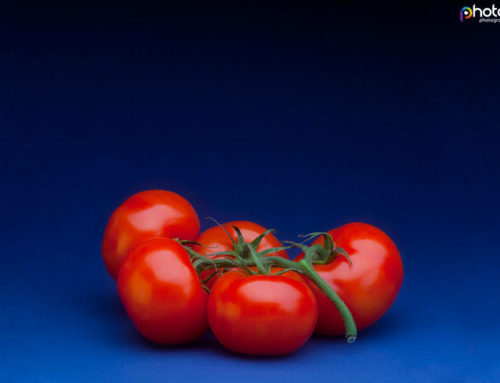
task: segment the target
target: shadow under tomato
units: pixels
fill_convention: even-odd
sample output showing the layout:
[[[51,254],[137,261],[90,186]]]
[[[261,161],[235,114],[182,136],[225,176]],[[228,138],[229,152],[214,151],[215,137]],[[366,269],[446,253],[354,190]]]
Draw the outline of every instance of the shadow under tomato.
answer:
[[[134,339],[132,331],[135,331],[123,308],[116,292],[111,291],[107,291],[102,293],[98,292],[89,293],[81,297],[77,302],[77,308],[85,317],[90,318],[88,322],[92,321],[91,325],[96,334],[102,341],[111,342],[122,341],[120,342],[128,343]]]
[[[407,327],[412,325],[407,320],[402,310],[391,310],[379,320],[369,327],[361,330],[358,333],[358,340],[373,340],[385,338],[389,336],[399,336]],[[314,334],[313,337],[319,340],[345,342],[345,338],[342,336],[331,336],[318,334]]]
[[[365,339],[375,339],[382,338],[390,336],[399,336],[405,329],[412,325],[407,319],[407,317],[401,309],[397,309],[390,311],[371,326],[359,332],[359,337],[363,337]]]
[[[146,350],[157,353],[165,353],[174,352],[179,353],[210,350],[211,353],[215,353],[225,358],[243,360],[254,361],[258,360],[262,362],[268,361],[289,360],[295,358],[300,358],[302,353],[305,352],[306,345],[294,353],[282,356],[255,356],[238,353],[228,350],[219,343],[211,331],[207,330],[199,339],[187,344],[171,346],[156,344],[146,339],[137,331],[125,312],[116,292],[108,292],[103,294],[95,292],[83,298],[86,314],[99,319],[99,326],[96,330],[101,340],[133,348]]]
[[[93,325],[94,330],[101,340],[139,349],[146,349],[159,352],[167,352],[172,349],[179,353],[184,350],[203,349],[211,347],[218,342],[214,338],[210,336],[209,331],[196,341],[186,344],[173,346],[163,345],[159,345],[149,341],[138,332],[129,318],[128,318],[116,292],[98,293],[95,292],[83,297],[79,303],[79,308],[84,310],[86,316],[99,319]]]
[[[189,343],[177,345],[163,345],[154,343],[141,336],[134,328],[135,336],[136,337],[140,347],[145,348],[151,351],[158,352],[171,352],[171,351],[179,353],[186,352],[191,352],[194,350],[204,350],[213,348],[214,344],[216,343],[216,339],[211,339],[210,335],[210,331],[208,330],[198,339]]]
[[[106,292],[108,293],[97,294],[99,293],[90,294],[86,297],[83,298],[87,304],[88,309],[96,315],[108,317],[111,320],[115,320],[123,315],[125,315],[125,311],[122,305],[116,292]]]
[[[251,355],[235,352],[230,350],[226,348],[218,342],[214,335],[209,330],[206,335],[211,339],[211,346],[212,352],[216,352],[220,356],[228,359],[232,359],[253,362],[257,361],[260,363],[274,363],[278,361],[291,361],[295,359],[299,360],[303,358],[306,353],[309,345],[311,344],[307,343],[302,347],[298,350],[290,354],[284,355]]]
[[[227,349],[219,343],[209,328],[199,339],[190,343],[182,345],[169,346],[156,344],[149,341],[142,337],[136,331],[136,335],[141,341],[139,346],[157,352],[162,352],[167,353],[171,351],[177,353],[188,352],[190,353],[194,351],[201,350],[204,352],[210,352],[226,359],[233,359],[245,361],[259,361],[260,363],[268,361],[271,362],[281,360],[287,360],[298,356],[301,350],[289,355],[281,356],[267,356],[247,355],[231,351]]]
[[[92,327],[96,334],[101,340],[124,346],[164,353],[173,352],[192,352],[196,350],[208,350],[225,358],[273,363],[279,361],[307,358],[309,354],[324,343],[328,343],[328,348],[339,346],[339,351],[346,345],[343,336],[334,337],[315,334],[302,348],[291,354],[282,356],[257,356],[238,353],[228,350],[220,344],[210,330],[197,340],[188,344],[172,346],[160,345],[151,342],[140,335],[127,316],[123,308],[116,292],[109,291],[105,293],[94,292],[83,297],[79,303],[79,310],[83,310],[85,315],[96,319]],[[373,325],[359,332],[358,339],[363,341],[381,339],[394,335],[398,336],[412,324],[407,323],[408,318],[401,309],[391,311]]]

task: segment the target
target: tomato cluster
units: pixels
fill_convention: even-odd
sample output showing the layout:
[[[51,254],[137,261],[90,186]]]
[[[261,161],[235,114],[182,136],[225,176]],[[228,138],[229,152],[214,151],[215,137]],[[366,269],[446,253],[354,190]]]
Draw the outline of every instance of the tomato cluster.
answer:
[[[235,352],[257,355],[284,355],[299,349],[315,333],[330,335],[345,335],[349,342],[356,340],[357,330],[371,325],[387,311],[395,299],[402,283],[403,269],[399,252],[390,238],[377,227],[362,223],[351,223],[324,233],[313,233],[305,238],[314,240],[309,247],[303,243],[288,242],[286,247],[268,230],[258,224],[246,221],[237,221],[215,226],[200,234],[198,214],[188,201],[176,193],[160,190],[148,190],[133,195],[114,211],[105,230],[102,246],[102,256],[109,274],[117,280],[118,293],[128,315],[139,332],[151,342],[169,345],[188,343],[200,337],[209,327],[222,345]],[[304,252],[291,261],[286,250],[296,246]]]

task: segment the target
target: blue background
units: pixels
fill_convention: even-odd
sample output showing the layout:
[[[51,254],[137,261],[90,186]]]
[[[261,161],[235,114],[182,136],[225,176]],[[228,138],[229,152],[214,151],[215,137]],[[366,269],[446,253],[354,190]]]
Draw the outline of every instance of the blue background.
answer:
[[[411,7],[381,5],[358,8],[317,2],[296,1],[263,6],[211,4],[107,6],[47,6],[2,2],[0,13],[0,198],[1,235],[0,300],[0,382],[163,382],[168,381],[241,382],[322,381],[348,382],[387,381],[489,382],[500,380],[499,350],[499,208],[500,26],[458,22],[460,4]],[[213,216],[222,221],[248,219],[277,229],[279,238],[294,240],[299,233],[327,230],[350,221],[367,221],[385,230],[399,246],[405,267],[405,278],[400,295],[388,314],[350,346],[341,339],[314,337],[298,352],[285,358],[250,358],[226,352],[209,333],[194,345],[172,348],[156,347],[142,340],[127,318],[100,257],[100,241],[109,215],[127,196],[149,187],[173,190],[189,199],[202,217]]]

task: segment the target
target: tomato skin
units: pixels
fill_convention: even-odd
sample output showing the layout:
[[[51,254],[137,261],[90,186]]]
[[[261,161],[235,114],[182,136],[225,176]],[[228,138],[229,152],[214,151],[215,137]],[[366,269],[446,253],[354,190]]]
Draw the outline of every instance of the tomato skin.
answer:
[[[155,343],[173,345],[186,343],[194,340],[201,336],[207,329],[206,307],[208,298],[190,261],[189,255],[183,247],[172,239],[158,237],[147,240],[136,246],[130,253],[120,269],[117,280],[117,285],[120,298],[129,317],[139,332],[147,339]]]
[[[215,226],[204,231],[196,240],[204,246],[194,245],[193,250],[202,255],[210,257],[212,253],[224,251],[233,250],[233,245],[231,240],[223,229],[219,226]],[[245,241],[250,242],[267,230],[260,225],[249,221],[231,221],[222,225],[235,241],[237,241],[237,234],[235,230],[232,226],[235,226],[239,228]],[[260,251],[275,247],[282,247],[281,242],[275,237],[273,233],[268,233],[262,240],[257,250]],[[282,250],[267,256],[278,256],[284,258],[289,259],[286,251]],[[214,285],[220,273],[205,284],[210,288]],[[199,274],[202,280],[210,274],[207,270]]]
[[[280,276],[266,275],[254,275],[248,276],[240,271],[236,270],[228,272],[220,277],[210,293],[207,310],[209,324],[214,334],[221,344],[232,351],[253,355],[285,355],[293,352],[300,348],[310,337],[316,325],[318,311],[316,301],[313,294],[298,274],[291,272],[286,273]]]
[[[173,192],[161,190],[146,190],[133,195],[120,205],[113,213],[106,227],[102,244],[102,256],[109,274],[115,279],[121,265],[132,248],[147,239],[158,236],[191,240],[197,239],[200,226],[198,217],[194,209],[186,199]]]
[[[199,246],[195,245],[192,249],[202,255],[208,256],[215,252],[225,251],[234,249],[230,238],[220,226],[215,226],[204,231],[196,240],[205,246]],[[235,226],[239,228],[246,242],[250,242],[252,241],[261,234],[267,230],[260,225],[249,221],[231,221],[222,225],[235,241],[237,241],[237,234],[232,226]],[[260,251],[275,247],[281,247],[283,246],[279,240],[275,237],[273,233],[268,233],[262,240],[257,250]],[[289,259],[285,250],[283,250],[269,255],[278,256]]]
[[[344,302],[350,310],[357,326],[358,330],[368,327],[378,320],[390,307],[398,294],[403,278],[403,268],[401,259],[398,249],[391,239],[381,230],[371,225],[363,223],[350,223],[328,232],[337,245],[345,249],[352,259],[352,265],[350,269],[346,257],[338,256],[332,263],[325,265],[313,265],[316,271],[334,290]],[[342,319],[334,305],[311,281],[307,282],[316,296],[319,312],[318,321],[315,332],[326,335],[344,335],[345,329]],[[323,238],[319,237],[313,244],[323,243]],[[294,259],[298,261],[304,257],[302,253]]]

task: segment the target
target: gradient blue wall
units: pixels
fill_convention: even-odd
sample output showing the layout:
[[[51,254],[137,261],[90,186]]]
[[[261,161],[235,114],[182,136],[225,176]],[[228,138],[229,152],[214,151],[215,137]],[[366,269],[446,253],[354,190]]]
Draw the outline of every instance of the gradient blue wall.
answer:
[[[499,185],[499,26],[459,23],[459,4],[424,7],[355,7],[298,1],[264,6],[216,4],[89,6],[39,6],[6,2],[0,6],[0,169],[1,175],[0,328],[0,382],[137,381],[250,381],[275,382],[306,378],[311,381],[493,381],[500,378],[498,350]],[[284,359],[252,359],[226,353],[209,334],[194,346],[166,350],[152,346],[140,339],[120,307],[114,284],[103,267],[99,249],[102,232],[113,209],[130,194],[150,187],[175,190],[193,202],[201,217],[214,216],[219,220],[248,219],[277,229],[279,238],[294,240],[299,233],[326,230],[350,221],[364,221],[380,227],[394,239],[402,254],[406,275],[400,296],[387,316],[348,346],[340,340],[316,337],[299,352]]]

